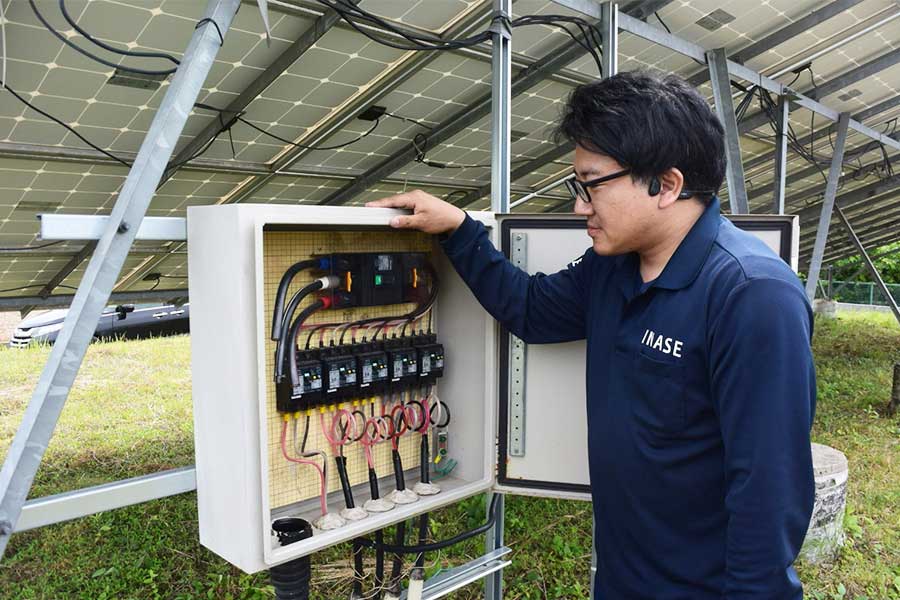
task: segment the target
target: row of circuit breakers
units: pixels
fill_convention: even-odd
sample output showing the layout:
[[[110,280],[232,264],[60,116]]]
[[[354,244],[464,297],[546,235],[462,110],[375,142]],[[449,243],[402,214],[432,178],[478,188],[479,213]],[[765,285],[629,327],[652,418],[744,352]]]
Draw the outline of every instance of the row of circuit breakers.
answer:
[[[424,253],[344,253],[319,257],[296,264],[283,276],[278,297],[283,298],[292,276],[304,268],[310,268],[315,275],[325,275],[314,304],[301,311],[295,320],[292,313],[298,308],[297,292],[284,314],[278,314],[284,300],[277,301],[272,323],[283,322],[282,331],[290,330],[296,337],[287,341],[292,351],[276,349],[276,385],[277,411],[294,412],[343,401],[397,393],[432,385],[444,373],[444,350],[434,333],[411,326],[409,336],[406,328],[431,311],[437,292],[438,280]],[[309,348],[314,331],[330,325],[317,325],[306,337],[299,335],[305,319],[318,310],[355,308],[411,303],[417,307],[406,315],[370,318],[354,323],[331,324],[343,332],[337,344],[334,335],[328,345]],[[350,337],[349,343],[343,343],[344,334],[354,325],[374,327],[375,334],[370,339]],[[284,336],[273,336],[281,344],[285,344]],[[388,336],[388,324],[394,324],[394,331]]]

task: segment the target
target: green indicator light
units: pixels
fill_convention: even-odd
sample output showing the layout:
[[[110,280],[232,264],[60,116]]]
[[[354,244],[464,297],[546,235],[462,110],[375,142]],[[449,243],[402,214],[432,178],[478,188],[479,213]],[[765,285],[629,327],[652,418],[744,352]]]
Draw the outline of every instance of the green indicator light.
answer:
[[[374,277],[374,281],[376,286],[380,286],[382,283],[382,275],[376,274]]]

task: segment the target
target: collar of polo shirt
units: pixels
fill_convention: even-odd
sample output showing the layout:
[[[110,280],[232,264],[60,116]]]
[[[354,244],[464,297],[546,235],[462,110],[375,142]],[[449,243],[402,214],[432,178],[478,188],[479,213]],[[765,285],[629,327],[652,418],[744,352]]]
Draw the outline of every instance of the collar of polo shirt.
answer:
[[[707,258],[718,233],[720,222],[720,203],[718,197],[714,197],[700,217],[690,230],[666,265],[663,271],[650,287],[677,290],[687,287],[695,280]],[[619,284],[624,295],[629,299],[635,295],[634,283],[639,271],[639,261],[636,252],[618,258],[616,265],[628,272],[634,273],[634,277],[619,277]]]

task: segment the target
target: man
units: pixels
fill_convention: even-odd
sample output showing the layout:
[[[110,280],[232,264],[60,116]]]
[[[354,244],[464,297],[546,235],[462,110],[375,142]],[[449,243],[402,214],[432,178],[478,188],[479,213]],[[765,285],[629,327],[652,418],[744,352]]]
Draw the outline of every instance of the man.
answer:
[[[585,217],[592,248],[557,274],[529,276],[511,265],[490,243],[484,228],[459,209],[418,190],[369,204],[413,210],[413,215],[394,217],[392,226],[449,235],[442,243],[447,255],[483,306],[512,332],[530,344],[587,339],[588,441],[598,560],[594,589],[596,599],[713,600],[727,599],[792,600],[802,598],[802,587],[791,565],[799,551],[811,516],[814,488],[809,434],[815,407],[815,376],[810,347],[812,316],[802,285],[790,268],[753,235],[742,232],[721,216],[717,197],[725,167],[722,127],[703,98],[682,79],[625,72],[603,81],[578,87],[569,98],[557,135],[575,143],[574,180],[568,181],[576,213]]]

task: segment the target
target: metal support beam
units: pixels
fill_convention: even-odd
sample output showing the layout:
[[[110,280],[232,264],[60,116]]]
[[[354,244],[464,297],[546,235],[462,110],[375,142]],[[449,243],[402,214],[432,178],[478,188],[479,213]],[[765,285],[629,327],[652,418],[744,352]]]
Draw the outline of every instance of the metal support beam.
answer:
[[[504,494],[494,493],[499,494],[496,507],[496,518],[494,526],[487,532],[485,544],[485,555],[491,555],[504,547],[505,498]],[[502,600],[503,596],[502,581],[502,571],[496,571],[485,577],[485,600]],[[493,498],[493,494],[487,494],[487,506],[490,507]]]
[[[865,202],[850,206],[842,206],[839,196],[834,204],[853,218],[855,229],[862,236],[862,231],[877,230],[879,225],[889,224],[894,219],[900,217],[900,204],[896,201],[900,196],[895,192],[873,202]],[[812,236],[814,223],[804,223],[801,227],[801,237],[805,237],[799,248],[801,253],[810,253],[814,245]],[[846,234],[839,231],[829,235],[829,248],[836,246],[839,241],[846,238]]]
[[[108,226],[110,217],[99,215],[89,215],[57,214],[40,214],[40,236],[42,240],[99,240]],[[187,225],[186,218],[180,217],[145,217],[141,223],[134,240],[174,241],[187,241]]]
[[[603,79],[618,73],[618,5],[614,2],[604,2],[601,7],[601,30]]]
[[[900,63],[900,48],[896,48],[874,59],[856,67],[810,90],[805,94],[816,100],[819,100],[844,89],[858,82],[873,76],[895,65]]]
[[[614,74],[618,71],[618,25],[619,11],[616,3],[611,2],[602,4],[599,14],[603,46],[602,65],[604,77]],[[566,143],[549,150],[536,158],[512,170],[510,179],[513,181],[532,173],[549,163],[560,158],[573,150],[575,145]],[[484,185],[479,188],[470,192],[459,200],[456,205],[463,208],[473,203],[486,194],[491,189],[489,185]],[[642,7],[646,8],[651,3],[642,3],[633,10],[638,10]],[[529,193],[529,196],[538,195],[544,192],[540,191]],[[565,5],[565,2],[558,2]]]
[[[843,207],[836,201],[835,206],[841,208],[845,214],[851,216],[854,222],[854,228],[860,238],[872,233],[878,233],[884,228],[893,224],[894,220],[900,218],[900,203],[896,202],[898,195],[894,193],[872,208],[858,205],[850,209]],[[842,230],[830,233],[826,257],[833,247],[834,248],[845,242],[849,242],[849,236]],[[801,253],[806,254],[811,253],[814,245],[811,237],[813,233],[812,227],[801,227],[801,236],[805,235],[810,239],[801,244],[799,249]]]
[[[4,142],[0,141],[0,159],[5,157],[39,161],[53,161],[67,163],[107,164],[117,165],[116,162],[96,150]],[[272,173],[269,166],[265,163],[197,157],[179,169],[218,173],[261,175]],[[276,174],[280,177],[297,177],[326,178],[348,181],[363,173],[363,168],[338,168],[325,165],[303,165],[282,170]],[[434,186],[468,190],[480,189],[477,184],[450,178],[431,175],[426,178],[408,177],[390,177],[383,180],[388,183],[422,186]],[[532,189],[522,186],[517,188],[513,185],[513,191],[528,193]],[[126,160],[135,158],[133,153],[120,153]],[[486,186],[483,196],[490,187]]]
[[[778,130],[776,134],[776,147],[775,160],[773,209],[774,214],[785,214],[785,202],[787,167],[789,117],[790,105],[787,96],[781,95],[778,101]]]
[[[854,223],[854,230],[859,238],[865,242],[871,239],[879,237],[885,232],[890,230],[900,222],[900,204],[892,202],[891,206],[881,210],[877,209],[865,212],[858,212],[852,215]],[[830,233],[823,264],[827,263],[834,255],[840,252],[851,244],[850,236],[843,229]],[[807,244],[800,248],[801,255],[809,256],[813,247]],[[842,209],[845,215],[849,213],[846,209]],[[896,195],[891,200],[897,200]]]
[[[887,287],[883,279],[853,229],[849,221],[843,212],[840,207],[836,207],[837,216],[841,221],[849,236],[851,241],[856,248],[865,264],[871,276],[875,281],[881,290],[887,301],[896,319],[900,324],[900,308]]]
[[[68,276],[78,268],[84,260],[93,253],[97,245],[96,241],[91,241],[75,254],[71,258],[57,273],[52,276],[50,280],[37,294],[40,299],[45,300],[52,294],[53,290],[63,282]],[[20,309],[21,317],[24,319],[36,306],[25,306]]]
[[[854,230],[858,238],[866,245],[871,245],[872,240],[880,239],[882,235],[895,230],[900,223],[900,211],[892,210],[881,216],[881,215],[864,220],[864,215],[854,216]],[[823,265],[833,260],[835,256],[849,248],[853,248],[852,239],[844,230],[830,233],[829,241],[823,261]],[[807,255],[810,249],[806,248],[803,253]]]
[[[512,551],[506,546],[489,552],[467,563],[442,571],[437,575],[425,582],[421,600],[435,600],[496,573],[512,563],[502,558]],[[408,600],[408,590],[404,590],[400,596],[400,600]]]
[[[870,107],[851,116],[851,119],[862,123],[872,117],[892,109],[900,105],[900,96],[895,96]],[[814,132],[798,139],[798,143],[802,146],[807,146],[820,139],[827,137],[833,125],[829,123],[824,127],[820,128]],[[745,161],[744,166],[746,173],[757,167],[764,164],[768,164],[774,159],[775,153],[773,152],[756,157]],[[900,137],[900,133],[896,133],[891,136],[896,138]]]
[[[93,514],[196,490],[196,474],[194,466],[190,466],[133,478],[30,500],[25,503],[14,532],[20,532]]]
[[[900,219],[892,224],[887,230],[880,234],[866,237],[860,236],[860,240],[865,247],[872,248],[878,248],[884,245],[894,243],[898,238],[898,233],[900,233]],[[827,254],[823,264],[831,263],[837,260],[851,256],[857,253],[851,243],[842,250]]]
[[[840,177],[846,140],[848,132],[849,113],[841,113],[838,124],[837,138],[835,142],[835,148],[831,164],[824,198],[816,232],[816,238],[806,284],[806,291],[809,301],[813,301],[821,267],[828,235],[838,182]]]
[[[536,197],[537,197],[561,185],[566,181],[574,177],[574,173],[569,173],[563,177],[552,182],[542,187],[537,190],[518,199],[510,204],[510,210],[525,203]]]
[[[620,29],[703,63],[707,62],[706,51],[702,46],[668,33],[624,14],[620,14]],[[782,84],[733,61],[727,61],[728,72],[733,76],[777,95],[782,95],[791,90]],[[839,112],[815,100],[801,94],[795,94],[794,103],[801,107],[811,110],[835,123],[839,118]],[[863,134],[892,148],[900,150],[900,142],[852,119],[849,124],[850,128]],[[553,0],[557,3],[569,6],[590,16],[599,15],[599,9],[595,4],[580,0]],[[759,122],[756,127],[763,123]]]
[[[495,213],[509,213],[510,149],[511,77],[511,32],[499,23],[495,21],[493,36],[492,86],[491,99],[492,127],[491,200],[491,210]],[[487,532],[485,542],[486,554],[491,554],[504,546],[505,497],[501,494],[498,499],[495,525]],[[496,570],[485,578],[485,600],[502,600],[503,596],[502,570]],[[511,16],[511,0],[493,0],[494,15]],[[490,511],[490,501],[487,505]]]
[[[897,189],[900,185],[900,174],[898,174],[882,180],[876,181],[843,194],[835,202],[843,208],[849,208],[860,202],[870,202],[874,199],[882,195]],[[813,219],[820,211],[822,204],[820,203],[802,209],[796,213],[800,218],[801,223],[805,223],[808,219]]]
[[[811,86],[797,96],[802,100],[794,103],[802,105],[807,104],[807,108],[812,108],[816,112],[830,118],[831,116],[816,108],[822,106],[818,101],[855,83],[889,68],[900,62],[900,48],[897,48],[862,65],[856,67],[817,86]],[[768,118],[764,111],[760,111],[749,116],[741,122],[740,132],[745,133],[758,128],[768,122]],[[874,136],[854,126],[855,121],[851,121],[851,127],[875,139],[882,141],[888,136],[881,134]],[[889,145],[900,150],[900,142],[891,139]],[[806,98],[807,103],[801,101]]]
[[[504,24],[512,13],[511,0],[493,0],[494,16],[504,17],[499,21],[494,21],[492,41],[493,46],[491,106],[492,125],[491,178],[491,206],[495,213],[509,213],[510,179],[510,147],[511,89],[511,29]]]
[[[831,266],[836,262],[854,256],[858,255],[857,250],[850,243],[838,249],[830,248],[823,261],[823,265]],[[893,227],[884,234],[889,236],[887,240],[881,241],[880,236],[872,237],[867,239],[861,238],[863,245],[870,251],[880,249],[882,245],[890,244],[895,241],[900,230],[900,223],[895,223]],[[878,256],[894,254],[890,252],[879,252]],[[858,269],[858,272],[862,272],[865,268],[864,266]],[[900,249],[894,249],[899,251]]]
[[[807,186],[785,199],[785,211],[791,212],[800,207],[805,207],[800,210],[807,210],[811,198],[821,195],[822,191],[814,186]],[[850,182],[856,181],[867,173],[873,165],[881,163],[883,159],[879,155],[878,159],[861,165],[846,173],[841,177],[839,188]],[[823,170],[817,165],[813,165],[786,176],[786,188],[807,178],[821,176]],[[756,199],[769,195],[775,188],[774,181],[756,188],[748,194],[751,206]],[[895,155],[891,158],[900,158],[900,156]]]
[[[633,3],[627,6],[627,13],[636,18],[646,21],[648,18],[672,3],[673,0],[645,0],[645,1]]]
[[[131,291],[111,293],[108,299],[108,304],[115,304],[162,301],[178,304],[182,304],[188,301],[188,289],[174,289],[173,290]],[[39,296],[11,297],[0,297],[0,310],[5,311],[21,310],[26,307],[37,309],[62,308],[71,306],[75,298],[74,294],[56,294],[43,299]]]
[[[732,60],[738,63],[743,64],[777,46],[842,13],[863,1],[861,0],[836,0],[780,29],[773,33],[739,50],[732,55]],[[695,86],[699,86],[709,80],[709,72],[706,68],[695,73],[688,78],[688,82]]]
[[[727,184],[730,208],[732,214],[749,214],[749,209],[742,162],[739,134],[734,108],[727,62],[727,55],[724,48],[719,48],[706,53],[714,95],[716,111],[724,127],[725,133],[725,146],[727,161],[726,180]]]
[[[67,317],[38,382],[0,473],[0,557],[6,547],[89,343],[139,227],[188,117],[228,30],[239,5],[239,0],[210,0],[202,20],[194,32],[179,66],[148,131],[112,211],[109,226],[100,240],[80,284]]]

